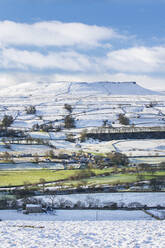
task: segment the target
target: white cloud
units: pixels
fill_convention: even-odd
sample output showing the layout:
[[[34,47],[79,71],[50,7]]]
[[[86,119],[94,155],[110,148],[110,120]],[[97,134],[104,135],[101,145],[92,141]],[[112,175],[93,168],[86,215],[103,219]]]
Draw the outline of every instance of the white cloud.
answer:
[[[78,72],[99,73],[103,75],[111,71],[116,71],[116,73],[123,73],[139,75],[154,73],[163,73],[165,69],[165,47],[132,47],[134,48],[123,49],[109,52],[106,56],[90,56],[85,53],[82,53],[71,50],[61,52],[59,51],[50,51],[49,50],[47,54],[43,54],[37,51],[20,50],[13,48],[5,48],[0,50],[0,64],[1,68],[8,69],[20,69],[27,70],[36,69],[43,70],[50,69],[54,70],[59,69],[63,71]]]
[[[93,25],[88,25],[81,23],[66,23],[54,21],[50,22],[38,22],[31,24],[11,22],[12,21],[2,21],[0,24],[0,66],[1,70],[7,70],[9,73],[1,72],[0,77],[0,81],[1,87],[7,85],[30,81],[55,81],[62,80],[85,81],[134,81],[148,88],[165,88],[163,76],[155,76],[159,74],[163,75],[165,70],[165,47],[161,46],[150,47],[138,46],[115,50],[111,43],[112,39],[119,41],[128,37],[121,35],[111,28]],[[58,69],[66,72],[60,74],[55,73]],[[48,75],[46,70],[51,68],[52,74]],[[37,73],[31,74],[35,70],[39,70],[41,74]],[[16,73],[20,69],[25,73]],[[86,51],[91,48],[96,50]],[[108,53],[104,54],[107,49],[109,49]],[[83,51],[82,48],[88,49]],[[64,46],[66,48],[61,51]]]
[[[108,68],[111,69],[122,72],[138,73],[142,73],[147,72],[145,73],[163,71],[165,68],[165,47],[150,47],[152,48],[144,47],[132,47],[134,48],[123,49],[110,52],[107,55],[103,60],[104,65]]]
[[[90,59],[89,59],[87,55],[85,55],[78,53],[74,51],[58,52],[50,52],[46,55],[44,55],[38,52],[33,51],[21,50],[11,48],[9,49],[3,49],[0,53],[0,63],[1,67],[8,69],[10,68],[17,69],[26,69],[30,68],[45,69],[59,69],[68,71],[85,71],[90,69],[91,65]]]
[[[18,23],[10,21],[2,21],[0,24],[0,43],[2,46],[13,45],[19,45],[45,46],[76,46],[74,45],[90,47],[100,46],[102,41],[109,40],[115,38],[120,39],[125,37],[119,34],[111,28],[104,27],[93,25],[88,25],[81,23],[66,23],[54,21],[48,22],[38,22],[31,24],[22,23]]]

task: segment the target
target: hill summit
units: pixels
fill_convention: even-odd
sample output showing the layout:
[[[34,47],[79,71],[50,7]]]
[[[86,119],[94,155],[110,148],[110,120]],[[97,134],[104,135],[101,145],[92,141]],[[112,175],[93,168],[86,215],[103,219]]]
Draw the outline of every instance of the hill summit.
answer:
[[[6,88],[1,90],[0,95],[1,96],[18,96],[23,97],[28,96],[32,94],[33,96],[35,95],[39,96],[40,95],[56,95],[54,96],[65,95],[85,96],[94,95],[92,96],[101,95],[160,95],[161,93],[144,88],[136,83],[136,82],[105,82],[70,82],[63,81],[59,82],[53,82],[49,83],[45,82],[34,82],[22,83],[20,84],[7,87]]]

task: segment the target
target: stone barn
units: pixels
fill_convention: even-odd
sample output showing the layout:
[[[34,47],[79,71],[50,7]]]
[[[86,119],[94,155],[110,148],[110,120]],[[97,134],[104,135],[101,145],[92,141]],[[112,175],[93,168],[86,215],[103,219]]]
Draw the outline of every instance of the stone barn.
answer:
[[[29,213],[42,213],[43,211],[42,210],[42,206],[39,204],[27,204],[26,207],[26,211]]]

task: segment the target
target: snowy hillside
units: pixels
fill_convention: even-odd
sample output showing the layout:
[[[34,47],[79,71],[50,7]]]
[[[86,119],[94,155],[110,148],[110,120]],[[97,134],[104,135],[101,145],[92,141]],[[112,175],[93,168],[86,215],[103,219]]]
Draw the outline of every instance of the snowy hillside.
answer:
[[[104,127],[102,126],[117,128],[122,126],[118,118],[120,113],[130,119],[130,125],[134,125],[134,127],[164,127],[165,121],[165,95],[159,92],[155,92],[144,88],[133,82],[95,82],[91,83],[83,82],[56,82],[52,83],[30,82],[3,88],[0,92],[0,121],[2,121],[5,115],[11,115],[14,120],[10,128],[24,131],[32,137],[50,141],[52,145],[59,149],[79,150],[81,147],[84,151],[107,152],[113,150],[125,152],[128,155],[140,155],[144,153],[144,149],[137,154],[133,151],[129,149],[129,143],[127,149],[123,147],[124,143],[116,145],[111,142],[107,143],[92,144],[85,142],[76,147],[77,141],[79,144],[78,135],[85,129],[89,130],[93,128]],[[29,147],[22,144],[11,144],[10,149],[6,147],[4,143],[0,142],[0,152],[16,152],[20,153],[24,152],[29,154],[30,150],[32,154],[37,153],[44,154],[50,148],[40,144],[37,146],[34,145]],[[70,113],[75,120],[75,128],[67,129],[64,125],[64,119]],[[157,153],[164,156],[164,148],[157,145],[150,145],[159,148],[150,149],[144,154],[154,150],[154,154]],[[75,143],[66,141],[67,132],[72,132],[76,141]],[[26,110],[30,105],[36,109],[35,113],[27,114]],[[51,128],[48,130],[43,129],[43,125],[49,125],[51,122]],[[65,103],[71,107],[71,114],[65,107]]]
[[[27,96],[31,94],[36,95],[41,94],[39,95],[44,95],[46,96],[47,94],[56,96],[63,95],[67,95],[67,94],[75,96],[78,95],[84,96],[93,95],[93,96],[102,94],[107,95],[159,95],[160,93],[149,90],[144,88],[140,86],[134,82],[93,82],[89,83],[85,82],[59,82],[49,83],[35,82],[32,82],[28,83],[24,83],[17,85],[11,86],[4,89],[0,92],[0,96]]]

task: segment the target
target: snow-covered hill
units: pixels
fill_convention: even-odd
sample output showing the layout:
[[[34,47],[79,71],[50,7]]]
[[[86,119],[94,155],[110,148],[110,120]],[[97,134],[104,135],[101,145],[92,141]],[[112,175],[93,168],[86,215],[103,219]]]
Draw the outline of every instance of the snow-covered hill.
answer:
[[[7,87],[0,92],[0,96],[21,96],[38,95],[43,96],[52,95],[57,96],[61,95],[80,96],[87,96],[91,95],[94,96],[102,94],[100,95],[158,95],[162,94],[159,92],[155,92],[144,88],[134,82],[56,82],[50,83],[34,82],[30,82],[28,83],[24,83]]]
[[[80,92],[80,94],[89,94],[90,91],[93,94],[95,94],[116,95],[154,95],[158,93],[144,88],[140,86],[134,82],[95,82],[89,83],[85,82],[81,82],[79,83],[72,83],[70,90],[71,94],[72,93]]]
[[[120,113],[124,115],[130,120],[130,125],[134,125],[136,127],[153,127],[158,126],[160,127],[165,125],[165,96],[159,92],[155,92],[144,88],[133,82],[95,82],[91,83],[83,82],[56,82],[52,83],[30,82],[3,88],[0,92],[0,121],[4,119],[4,115],[12,115],[14,121],[10,128],[22,130],[28,132],[31,136],[43,139],[50,140],[53,145],[60,149],[77,149],[74,143],[65,140],[68,132],[74,133],[76,139],[83,129],[89,130],[95,128],[104,126],[117,128],[118,127],[123,127],[118,118]],[[70,112],[65,108],[65,104],[71,105],[71,114],[75,121],[75,128],[69,130],[64,127],[64,119]],[[96,150],[109,149],[113,150],[114,146],[110,143],[106,146],[102,143],[96,145],[98,146],[89,144],[88,149]],[[24,147],[20,143],[20,147],[12,145],[10,146],[14,153],[17,149],[18,152],[27,151],[28,146]],[[40,132],[42,125],[46,125],[51,122],[53,128],[43,135],[43,132]],[[30,115],[26,110],[31,104],[34,108],[35,106],[36,112]],[[41,154],[45,153],[46,148],[44,146],[39,148]],[[164,154],[164,149],[153,150],[157,153]],[[31,153],[35,153],[39,151],[37,149],[34,145]],[[3,145],[0,150],[3,151],[9,151]],[[82,148],[87,149],[86,145],[81,144]],[[61,131],[57,133],[56,130],[60,128]],[[121,150],[125,152],[125,151],[122,145]],[[131,152],[127,149],[126,154]],[[38,128],[33,128],[38,124]],[[137,151],[142,153],[143,151]]]
[[[83,82],[56,82],[52,83],[30,82],[4,88],[0,92],[0,121],[5,114],[13,116],[15,120],[12,126],[18,128],[30,128],[35,124],[41,125],[46,122],[52,121],[54,126],[59,125],[68,113],[64,107],[66,103],[72,105],[72,114],[76,121],[76,128],[99,127],[103,125],[103,120],[108,120],[108,123],[115,127],[119,125],[118,120],[118,115],[121,113],[126,115],[130,120],[131,124],[143,126],[159,126],[164,125],[165,105],[165,96],[159,92],[155,92],[144,88],[133,82],[95,82],[91,83]],[[36,109],[36,115],[27,115],[25,110],[28,105],[34,105]]]

